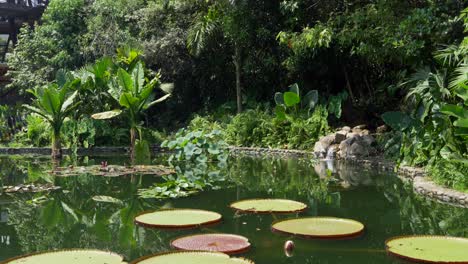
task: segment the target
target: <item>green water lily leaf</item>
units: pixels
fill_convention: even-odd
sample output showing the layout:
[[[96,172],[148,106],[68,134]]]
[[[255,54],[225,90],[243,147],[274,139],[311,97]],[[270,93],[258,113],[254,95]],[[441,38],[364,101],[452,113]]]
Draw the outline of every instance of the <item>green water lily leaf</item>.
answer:
[[[110,111],[94,114],[91,116],[93,119],[100,120],[110,119],[120,115],[123,112],[120,110],[112,110],[114,111]]]
[[[238,211],[244,212],[257,213],[293,213],[302,212],[307,209],[307,205],[303,203],[291,200],[279,199],[252,199],[250,200],[245,200],[236,202],[231,204],[230,207]]]
[[[175,209],[171,210],[163,210],[152,212],[143,213],[139,215],[135,218],[135,223],[142,226],[146,227],[163,228],[194,228],[200,226],[218,223],[221,221],[222,217],[219,213],[208,211],[193,209]]]
[[[337,238],[349,238],[361,235],[364,231],[364,225],[356,220],[328,217],[310,217],[308,218],[301,218],[282,221],[277,222],[272,225],[272,230],[277,232],[309,238],[326,238],[330,239]]]
[[[27,264],[50,263],[56,263],[79,264],[124,264],[123,257],[119,255],[114,253],[96,250],[82,250],[79,249],[75,250],[69,250],[55,251],[40,253],[18,257],[8,260],[1,263],[10,264]]]
[[[386,248],[389,253],[399,257],[415,261],[429,263],[468,263],[468,238],[462,238],[439,236],[406,236],[404,237],[398,237],[391,239],[386,242]]]
[[[253,264],[255,263],[247,259],[239,258],[230,258],[227,254],[216,252],[203,252],[183,251],[181,252],[171,252],[142,258],[133,262],[132,264],[167,264],[171,263],[176,264],[191,264],[195,263],[212,264]]]
[[[246,252],[250,248],[250,244],[248,239],[242,236],[229,234],[199,234],[197,235],[191,235],[183,237],[176,239],[171,242],[171,246],[175,248],[180,250],[201,251],[205,251],[220,252],[228,254],[238,254]]]

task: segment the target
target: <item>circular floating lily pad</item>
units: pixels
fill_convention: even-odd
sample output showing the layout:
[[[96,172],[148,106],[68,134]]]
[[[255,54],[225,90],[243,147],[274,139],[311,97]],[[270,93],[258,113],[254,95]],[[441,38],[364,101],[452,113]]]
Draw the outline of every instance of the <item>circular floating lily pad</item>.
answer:
[[[428,263],[463,263],[468,264],[468,239],[464,238],[437,236],[407,236],[403,237],[398,237],[390,239],[386,243],[387,252],[393,255],[403,258],[414,261]]]
[[[319,238],[330,239],[349,238],[361,235],[364,231],[364,224],[354,220],[330,217],[312,217],[308,218],[301,218],[281,221],[277,222],[272,225],[272,231],[300,236],[307,238]]]
[[[223,253],[215,252],[205,252],[197,251],[199,252],[189,251],[183,251],[179,252],[173,252],[161,254],[156,255],[142,258],[131,263],[134,264],[202,264],[253,264],[255,263],[247,259],[239,258],[231,258],[227,255]]]
[[[303,203],[295,201],[282,199],[252,199],[250,200],[245,200],[236,202],[231,204],[230,207],[238,211],[244,212],[255,213],[296,213],[305,211],[307,209],[307,205]]]
[[[221,221],[222,217],[221,215],[215,212],[201,210],[191,209],[173,209],[169,210],[163,210],[151,212],[142,213],[135,218],[135,223],[139,225],[147,227],[160,228],[173,228],[178,229],[189,228],[193,228],[204,225],[208,225],[217,223]]]
[[[237,254],[245,252],[250,248],[250,244],[247,238],[241,236],[229,234],[202,234],[198,235],[193,235],[180,238],[173,240],[171,244],[174,248],[183,250],[200,251],[209,251],[220,252],[228,254]]]
[[[67,250],[46,252],[27,255],[13,258],[0,263],[5,264],[27,264],[50,263],[84,264],[124,264],[123,257],[119,255],[114,253],[96,250],[82,250],[79,249],[75,250]]]

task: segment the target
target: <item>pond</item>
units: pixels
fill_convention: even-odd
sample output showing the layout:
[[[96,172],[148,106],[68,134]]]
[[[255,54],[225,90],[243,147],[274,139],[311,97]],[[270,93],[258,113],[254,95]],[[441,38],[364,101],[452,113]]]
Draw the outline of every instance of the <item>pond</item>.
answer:
[[[136,192],[164,179],[148,175],[136,175],[110,178],[99,176],[83,175],[72,177],[55,178],[47,174],[51,167],[47,158],[0,157],[0,172],[2,186],[33,182],[52,182],[63,189],[46,194],[3,194],[0,198],[0,261],[11,257],[34,252],[65,248],[94,248],[108,250],[122,254],[129,261],[139,257],[170,250],[170,241],[183,235],[218,232],[239,234],[248,237],[253,247],[248,253],[241,255],[252,260],[257,264],[286,263],[340,264],[347,263],[406,263],[389,256],[383,251],[385,240],[393,236],[416,234],[432,234],[468,237],[468,210],[429,201],[413,193],[411,185],[403,182],[391,173],[371,168],[358,167],[342,162],[319,162],[298,158],[281,159],[272,157],[262,158],[242,156],[230,158],[225,174],[228,180],[214,188],[186,198],[160,200],[139,198]],[[335,241],[308,240],[272,233],[270,227],[272,222],[280,219],[293,218],[299,215],[246,215],[235,213],[228,207],[230,203],[243,199],[268,197],[285,198],[301,201],[309,205],[308,211],[300,215],[315,216],[331,216],[355,219],[366,225],[366,232],[361,238]],[[135,226],[133,220],[138,213],[159,208],[198,208],[219,212],[225,217],[221,224],[196,230],[170,231],[144,228]],[[74,164],[91,165],[106,161],[110,164],[124,164],[127,159],[119,157],[84,157]],[[293,256],[287,257],[283,251],[283,244],[288,240],[293,240],[296,245]],[[115,198],[111,203],[94,201],[94,196],[107,196]],[[164,157],[157,159],[156,163],[164,162]]]

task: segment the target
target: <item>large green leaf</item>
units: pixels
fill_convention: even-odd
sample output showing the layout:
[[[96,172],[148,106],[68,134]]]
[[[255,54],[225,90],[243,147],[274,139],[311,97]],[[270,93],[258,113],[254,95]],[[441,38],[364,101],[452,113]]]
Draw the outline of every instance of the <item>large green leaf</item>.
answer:
[[[130,92],[127,92],[122,94],[119,101],[120,105],[129,109],[135,108],[136,104],[137,106],[139,102],[139,99],[133,96]]]
[[[144,257],[132,263],[135,264],[192,264],[196,263],[211,264],[253,264],[255,263],[247,259],[239,258],[231,258],[227,255],[223,253],[217,252],[202,252],[204,251],[197,252],[184,251],[180,252],[174,252],[159,254],[152,256],[148,257]]]
[[[125,92],[132,93],[134,90],[132,76],[124,70],[125,69],[120,68],[117,73],[118,82]]]
[[[297,105],[300,103],[300,99],[299,95],[293,92],[285,92],[283,96],[284,102],[287,105],[285,106],[292,107]]]
[[[394,255],[415,261],[430,263],[468,263],[468,239],[464,238],[460,238],[440,236],[409,236],[405,237],[399,237],[391,239],[386,242],[386,247],[388,252]]]
[[[284,105],[284,100],[283,93],[278,92],[276,93],[275,94],[274,99],[276,104],[279,105]]]
[[[133,94],[138,95],[141,91],[142,88],[144,84],[145,79],[144,68],[142,62],[138,62],[132,72],[133,86],[134,89]]]
[[[312,238],[333,238],[354,237],[363,233],[364,229],[364,224],[354,220],[330,217],[310,217],[308,218],[303,218],[293,219],[277,222],[272,225],[272,229],[278,232],[295,235]]]
[[[468,118],[468,110],[466,109],[462,106],[449,104],[446,104],[441,107],[440,112],[444,113],[445,114],[459,118]]]
[[[289,89],[290,89],[290,92],[292,92],[296,94],[300,97],[300,91],[299,86],[296,82],[295,84],[291,85]]]
[[[140,225],[149,227],[164,228],[184,228],[197,227],[203,225],[212,224],[220,222],[222,217],[221,215],[215,212],[193,209],[176,209],[172,210],[165,210],[157,211],[149,213],[144,213],[140,215],[135,218],[135,222]]]
[[[93,119],[100,120],[110,119],[120,115],[123,112],[120,110],[112,110],[114,111],[110,111],[94,114],[91,116]]]
[[[468,128],[468,118],[462,118],[464,119],[459,119],[454,122],[454,126],[464,128]]]
[[[160,103],[168,99],[171,95],[172,94],[169,94],[165,95],[162,97],[148,104],[147,105],[145,108],[146,109],[151,107],[155,105],[156,104]]]
[[[382,117],[383,121],[389,126],[393,129],[398,131],[402,131],[410,127],[414,126],[415,122],[413,118],[412,118],[408,115],[402,112],[387,112],[382,115]]]
[[[59,97],[59,95],[56,89],[51,86],[45,89],[44,90],[41,98],[39,98],[40,102],[40,105],[49,113],[55,115],[59,112],[61,103]]]
[[[244,212],[259,213],[293,213],[302,212],[307,209],[307,205],[303,203],[291,200],[277,199],[252,199],[250,200],[245,200],[236,202],[231,204],[230,207],[236,210]]]
[[[319,100],[319,95],[317,90],[311,90],[313,91],[309,91],[304,97],[303,100],[303,104],[310,110],[314,109],[317,104],[318,104]]]
[[[119,255],[114,253],[96,250],[87,250],[76,249],[72,250],[67,250],[55,251],[40,253],[14,258],[1,263],[10,264],[43,264],[47,263],[51,264],[56,263],[79,264],[124,264],[123,257]]]
[[[78,91],[76,91],[72,93],[65,101],[62,105],[61,111],[64,112],[72,105],[78,94]]]

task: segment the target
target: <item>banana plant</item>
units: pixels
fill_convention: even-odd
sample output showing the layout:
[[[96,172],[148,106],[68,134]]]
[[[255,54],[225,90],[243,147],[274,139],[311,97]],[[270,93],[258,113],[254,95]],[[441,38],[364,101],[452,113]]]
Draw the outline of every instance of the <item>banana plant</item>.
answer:
[[[143,112],[149,108],[168,99],[171,95],[172,85],[161,85],[160,80],[160,75],[156,74],[154,78],[150,80],[145,76],[145,68],[143,62],[133,56],[126,60],[120,59],[123,63],[125,67],[120,66],[112,75],[108,84],[109,89],[108,92],[113,99],[118,103],[120,109],[94,114],[92,118],[101,120],[114,118],[123,114],[127,117],[130,128],[130,136],[131,144],[130,148],[132,161],[135,157],[135,147],[138,142],[144,143],[140,132],[139,134]],[[154,91],[159,88],[166,94],[156,100]],[[137,132],[139,135],[139,140],[137,143]]]
[[[52,128],[52,158],[59,158],[62,156],[61,143],[61,131],[65,118],[69,116],[81,102],[74,103],[78,93],[77,87],[81,84],[79,80],[74,79],[64,82],[60,82],[51,84],[45,87],[37,88],[29,91],[35,98],[32,105],[22,105],[28,110],[42,117],[49,123]]]

